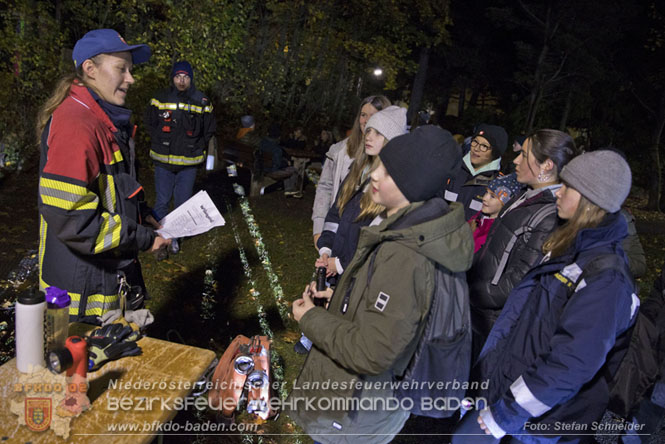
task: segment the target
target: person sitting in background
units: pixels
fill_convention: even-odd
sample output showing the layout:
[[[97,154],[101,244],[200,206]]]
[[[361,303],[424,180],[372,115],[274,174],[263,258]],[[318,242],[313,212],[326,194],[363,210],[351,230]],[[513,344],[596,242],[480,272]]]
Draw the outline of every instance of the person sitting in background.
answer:
[[[261,138],[255,130],[255,120],[253,116],[249,115],[241,116],[241,127],[238,131],[236,135],[236,139],[247,145],[251,146],[256,149],[259,149]]]
[[[284,193],[287,197],[302,198],[302,193],[297,189],[298,179],[298,175],[296,169],[290,165],[284,155],[283,149],[279,143],[279,139],[281,134],[281,129],[278,123],[273,123],[269,128],[268,135],[261,140],[259,146],[260,153],[269,153],[271,157],[271,165],[268,167],[264,165],[262,156],[257,156],[257,169],[259,169],[264,173],[271,173],[279,171],[290,173],[290,176],[284,179]]]
[[[279,143],[281,133],[281,129],[279,123],[274,123],[269,127],[267,136],[260,141],[259,147],[261,152],[270,154],[271,158],[271,166],[262,168],[264,172],[269,173],[288,166],[288,162],[285,162],[283,149]]]
[[[289,136],[284,142],[284,147],[292,149],[304,150],[306,147],[307,139],[304,135],[302,126],[297,126]]]
[[[515,174],[500,176],[490,182],[486,192],[482,200],[482,209],[468,221],[473,231],[474,241],[474,254],[478,251],[485,242],[489,231],[492,224],[505,204],[521,190],[521,185],[517,182]]]
[[[507,133],[502,127],[494,125],[480,124],[477,129],[471,141],[471,150],[463,158],[463,163],[447,184],[442,184],[445,189],[444,198],[450,202],[456,201],[462,203],[465,209],[465,216],[467,220],[480,210],[482,206],[482,198],[489,182],[498,176],[500,171],[501,157],[507,146]]]
[[[320,157],[321,165],[325,160],[325,154],[335,142],[332,132],[327,130],[322,130],[320,136],[315,140],[314,145],[314,150]]]

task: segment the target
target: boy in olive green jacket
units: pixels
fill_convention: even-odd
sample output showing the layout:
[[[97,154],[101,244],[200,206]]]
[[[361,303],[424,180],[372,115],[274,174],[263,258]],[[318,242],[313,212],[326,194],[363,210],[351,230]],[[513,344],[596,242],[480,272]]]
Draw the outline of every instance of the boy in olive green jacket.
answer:
[[[362,229],[356,252],[335,291],[316,292],[313,283],[293,305],[293,314],[303,332],[314,344],[285,406],[285,411],[315,440],[322,443],[387,443],[400,431],[409,416],[408,405],[394,397],[391,382],[403,375],[422,335],[434,290],[435,264],[439,264],[452,273],[464,272],[470,267],[473,254],[472,232],[465,222],[463,209],[457,202],[450,205],[437,196],[459,160],[460,152],[450,133],[435,126],[423,126],[408,134],[394,138],[384,147],[379,156],[381,161],[370,175],[372,200],[386,207],[383,221]],[[330,300],[327,310],[313,304],[312,297],[323,297]]]

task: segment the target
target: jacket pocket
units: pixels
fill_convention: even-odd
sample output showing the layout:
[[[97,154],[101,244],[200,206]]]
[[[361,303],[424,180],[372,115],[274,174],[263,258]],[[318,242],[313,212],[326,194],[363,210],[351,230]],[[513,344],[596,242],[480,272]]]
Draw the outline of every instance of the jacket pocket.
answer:
[[[130,175],[126,173],[118,173],[114,178],[117,195],[117,209],[120,214],[126,215],[135,221],[138,221],[139,217],[139,201],[142,200],[144,191],[142,186]]]

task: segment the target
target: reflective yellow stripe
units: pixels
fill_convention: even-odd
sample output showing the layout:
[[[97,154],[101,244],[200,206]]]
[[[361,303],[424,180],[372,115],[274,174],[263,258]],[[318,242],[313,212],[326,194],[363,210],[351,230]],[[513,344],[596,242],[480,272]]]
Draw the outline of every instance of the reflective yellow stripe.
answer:
[[[101,316],[108,311],[120,308],[119,307],[119,297],[117,293],[111,295],[95,294],[87,296],[86,310],[85,311],[84,316]],[[69,315],[78,317],[81,299],[81,294],[77,293],[68,292],[71,299],[71,304],[69,310]],[[40,278],[40,290],[45,291],[45,289],[51,286]]]
[[[81,196],[84,196],[89,193],[88,189],[82,186],[77,185],[66,182],[41,177],[40,179],[39,186],[42,187],[54,189]]]
[[[196,105],[183,103],[178,103],[179,109],[187,111],[199,113],[199,114],[203,112],[203,111],[202,107]]]
[[[111,162],[111,166],[112,165],[116,163],[121,162],[123,161],[123,157],[119,149],[113,153],[113,158]]]
[[[187,166],[192,165],[196,165],[203,162],[204,156],[191,157],[170,155],[163,155],[151,150],[150,153],[150,157],[153,159],[163,163],[175,165],[183,165]]]
[[[201,114],[205,112],[211,113],[213,110],[213,106],[209,105],[204,107],[198,105],[183,103],[164,103],[157,100],[153,98],[150,103],[154,106],[161,110],[167,109],[170,110],[174,110],[178,109],[182,110],[196,113]]]
[[[122,225],[120,216],[116,214],[112,215],[108,213],[102,213],[103,222],[102,222],[99,233],[97,237],[94,249],[95,254],[115,248],[119,245]]]
[[[42,215],[40,215],[40,240],[38,252],[39,275],[40,285],[40,290],[45,292],[46,287],[42,287],[42,280],[43,260],[45,248],[47,230],[48,226]]]
[[[113,175],[104,174],[100,174],[98,178],[99,187],[102,198],[102,204],[105,209],[110,212],[116,212],[116,197],[114,179]]]
[[[176,110],[177,108],[177,104],[173,103],[163,103],[153,98],[151,101],[151,105],[156,107],[161,110],[162,109],[167,109]]]
[[[40,178],[39,189],[41,199],[44,204],[63,209],[67,211],[78,210],[96,210],[99,200],[97,195],[84,187],[60,181],[44,178]]]

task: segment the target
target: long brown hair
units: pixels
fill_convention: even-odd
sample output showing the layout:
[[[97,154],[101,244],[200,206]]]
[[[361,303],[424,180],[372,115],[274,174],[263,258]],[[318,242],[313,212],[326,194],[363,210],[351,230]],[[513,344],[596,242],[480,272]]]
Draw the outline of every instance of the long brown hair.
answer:
[[[376,156],[367,155],[364,148],[364,136],[363,139],[363,149],[357,153],[356,157],[352,164],[351,169],[339,192],[337,203],[337,205],[341,216],[346,205],[357,190],[365,181],[368,177],[368,171],[372,165]],[[384,135],[383,147],[387,144],[388,140]],[[374,202],[370,200],[365,202],[367,205]]]
[[[575,240],[576,236],[582,229],[593,228],[599,225],[607,213],[606,211],[591,202],[583,196],[581,196],[577,209],[573,215],[569,220],[550,235],[543,245],[542,250],[544,254],[551,253],[552,257],[560,256],[568,250]]]
[[[75,81],[79,84],[85,86],[85,77],[81,63],[74,72],[70,72],[62,76],[51,95],[40,109],[37,118],[36,130],[37,142],[39,143],[43,131],[48,121],[55,110],[65,99],[69,95],[71,88]],[[100,57],[102,54],[89,58],[96,66],[100,64]]]
[[[361,131],[359,121],[363,106],[369,103],[375,108],[380,111],[391,104],[389,100],[383,95],[365,97],[361,103],[355,119],[352,131],[347,141],[347,153],[353,160],[350,172],[343,184],[338,196],[337,203],[340,216],[343,212],[344,208],[355,192],[362,184],[364,172],[370,165],[372,160],[365,152],[364,146],[365,136]]]
[[[361,131],[359,121],[363,106],[369,103],[370,104],[379,111],[386,107],[391,105],[391,103],[384,95],[378,95],[374,96],[369,96],[363,99],[361,102],[356,115],[350,135],[347,141],[347,153],[351,159],[356,159],[356,157],[360,152],[364,152],[364,135]]]

